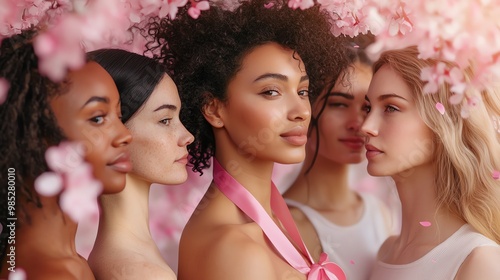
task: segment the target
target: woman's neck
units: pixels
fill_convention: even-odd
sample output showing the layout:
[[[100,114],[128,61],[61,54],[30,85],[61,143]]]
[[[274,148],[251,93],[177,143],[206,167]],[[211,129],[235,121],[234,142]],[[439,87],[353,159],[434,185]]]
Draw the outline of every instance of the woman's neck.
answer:
[[[318,157],[306,175],[307,170],[311,165],[312,157],[309,153],[297,178],[284,195],[286,197],[313,207],[317,209],[334,210],[329,208],[335,207],[349,202],[351,198],[356,198],[349,186],[349,165],[337,163],[330,160]]]
[[[271,203],[271,181],[274,162],[268,161],[262,161],[257,159],[249,160],[242,158],[226,157],[222,155],[216,155],[215,157],[223,168],[239,183],[252,194],[255,198],[263,207],[268,214],[272,216]]]
[[[152,240],[151,234],[149,228],[149,197],[150,183],[132,174],[127,174],[125,189],[121,192],[116,194],[102,195],[100,201],[102,208],[99,225],[99,231],[111,232],[121,234],[132,235],[143,241],[147,241]]]
[[[416,168],[402,175],[392,176],[395,181],[402,207],[402,214],[401,233],[399,239],[400,244],[408,244],[410,243],[423,244],[435,246],[443,241],[456,231],[465,222],[445,207],[440,207],[437,196],[435,181],[435,174],[431,165],[426,167]]]
[[[58,202],[58,197],[39,197],[43,207],[39,208],[33,203],[21,202],[22,206],[25,210],[30,219],[22,218],[18,220],[20,226],[16,231],[16,248],[19,259],[24,254],[31,254],[31,252],[43,252],[48,256],[59,257],[78,256],[75,244],[75,240],[77,225],[73,220],[60,209]],[[47,240],[52,240],[53,242],[48,243]]]

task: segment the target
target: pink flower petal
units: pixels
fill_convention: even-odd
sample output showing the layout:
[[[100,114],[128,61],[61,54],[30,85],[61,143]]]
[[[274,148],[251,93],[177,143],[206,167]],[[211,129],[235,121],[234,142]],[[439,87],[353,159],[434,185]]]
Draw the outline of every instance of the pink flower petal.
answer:
[[[419,221],[420,225],[422,225],[423,227],[427,227],[431,226],[431,222],[427,221],[421,221],[420,223]]]
[[[95,181],[93,182],[89,182],[86,186],[69,188],[62,193],[60,197],[60,204],[61,208],[65,213],[69,215],[71,219],[77,223],[84,219],[87,219],[92,217],[98,215],[99,211],[98,203],[97,202],[97,198],[100,193],[102,189],[101,182]]]
[[[79,143],[71,142],[63,142],[56,146],[51,147],[46,151],[45,156],[46,161],[50,169],[56,172],[68,172],[73,169],[80,166],[83,162],[84,148],[83,144]]]
[[[264,4],[264,7],[268,9],[272,8],[274,5],[274,3],[273,2],[269,2],[269,3]]]
[[[354,265],[355,264],[354,260],[350,260],[350,264]]]
[[[188,10],[188,14],[194,19],[196,19],[200,16],[201,12],[200,10],[194,7],[190,7]]]
[[[10,86],[8,81],[3,78],[0,78],[0,105],[4,103],[7,98],[8,91]]]
[[[24,270],[20,268],[15,268],[15,271],[10,273],[9,276],[8,280],[25,280],[27,279],[26,274]]]
[[[61,177],[62,176],[58,174],[53,172],[46,172],[37,177],[34,183],[34,186],[37,193],[43,196],[52,196],[56,195],[62,190],[63,186],[63,182]]]
[[[440,113],[443,115],[444,115],[445,111],[444,105],[442,103],[438,102],[435,106],[436,108],[439,112]]]
[[[197,3],[196,6],[199,10],[209,10],[210,6],[208,1],[201,1]]]
[[[496,170],[494,170],[492,174],[493,179],[497,180],[500,179],[500,171]]]

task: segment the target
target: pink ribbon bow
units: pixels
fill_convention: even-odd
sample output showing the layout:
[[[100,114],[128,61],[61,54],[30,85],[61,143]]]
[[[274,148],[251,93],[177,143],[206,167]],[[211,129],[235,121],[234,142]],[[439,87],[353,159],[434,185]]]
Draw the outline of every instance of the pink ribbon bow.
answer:
[[[320,256],[319,262],[312,265],[310,271],[308,275],[307,280],[346,280],[345,274],[341,268],[336,264],[328,260],[328,256],[326,253],[322,253]]]

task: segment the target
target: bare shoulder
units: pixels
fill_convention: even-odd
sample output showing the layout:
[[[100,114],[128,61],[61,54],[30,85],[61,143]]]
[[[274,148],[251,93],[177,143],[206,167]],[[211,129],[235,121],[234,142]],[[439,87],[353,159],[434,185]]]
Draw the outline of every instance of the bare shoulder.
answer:
[[[500,247],[496,246],[482,246],[474,249],[465,260],[462,264],[456,275],[455,280],[473,280],[477,279],[486,280],[496,280],[500,279]]]
[[[201,244],[189,252],[193,255],[190,260],[180,260],[179,267],[179,279],[184,280],[193,279],[216,280],[230,280],[237,279],[241,280],[260,279],[276,279],[275,273],[268,250],[261,244],[253,240],[243,226],[226,226],[217,230],[213,233],[208,234],[212,236],[209,241]],[[214,234],[218,237],[214,238]]]
[[[390,251],[393,247],[395,240],[399,237],[397,236],[389,236],[384,242],[379,249],[377,256],[377,259],[380,260],[384,260],[387,255],[390,254]]]

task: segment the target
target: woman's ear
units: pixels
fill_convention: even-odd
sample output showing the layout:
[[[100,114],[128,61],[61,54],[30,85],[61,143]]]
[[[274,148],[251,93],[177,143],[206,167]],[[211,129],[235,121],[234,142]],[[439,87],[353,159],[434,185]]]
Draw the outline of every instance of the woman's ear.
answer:
[[[224,103],[219,100],[215,98],[211,98],[211,100],[202,108],[202,112],[205,118],[213,127],[218,128],[222,128],[224,125],[223,119]]]

